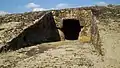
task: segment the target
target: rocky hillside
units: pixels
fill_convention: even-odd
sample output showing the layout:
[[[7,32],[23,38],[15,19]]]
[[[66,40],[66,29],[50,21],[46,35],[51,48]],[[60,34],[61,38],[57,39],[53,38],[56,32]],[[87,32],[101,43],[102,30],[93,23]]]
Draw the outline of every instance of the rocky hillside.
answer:
[[[91,9],[93,13],[96,18],[97,25],[99,30],[100,38],[102,46],[101,47],[103,54],[104,55],[99,55],[97,51],[95,50],[94,45],[93,45],[89,43],[82,43],[77,40],[73,41],[68,40],[64,41],[47,43],[41,44],[34,46],[22,48],[18,50],[12,52],[2,53],[0,55],[0,68],[120,68],[120,29],[120,6],[116,6],[110,5],[108,7],[100,6],[102,7],[96,6],[92,7],[78,8],[79,9]],[[20,17],[21,14],[13,14],[13,16],[11,15],[6,15],[5,18],[1,17],[0,19],[3,19],[1,23],[7,23],[9,19],[9,21],[15,20],[14,19],[14,16],[18,16],[18,20],[16,21],[23,19],[21,15]],[[39,13],[38,14],[41,12],[30,12],[25,15],[26,17],[27,15],[30,19],[29,21],[33,21],[32,17],[29,17],[28,15]],[[22,13],[23,17],[24,17],[24,13],[23,15]],[[11,18],[12,16],[13,18]],[[27,18],[26,20],[28,20]],[[0,30],[2,30],[1,28]],[[98,48],[99,50],[99,47]]]

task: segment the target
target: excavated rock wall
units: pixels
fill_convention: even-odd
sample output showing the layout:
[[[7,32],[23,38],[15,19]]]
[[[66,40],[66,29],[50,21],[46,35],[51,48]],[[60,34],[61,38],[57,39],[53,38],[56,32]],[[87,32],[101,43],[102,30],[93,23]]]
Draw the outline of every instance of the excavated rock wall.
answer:
[[[65,9],[53,11],[52,12],[54,16],[55,21],[58,26],[56,27],[61,28],[63,27],[62,23],[63,25],[63,20],[66,19],[75,19],[79,20],[81,26],[83,26],[83,28],[81,32],[79,34],[79,40],[82,42],[90,42],[91,40],[91,27],[93,27],[92,24],[93,23],[92,20],[93,19],[92,16],[93,15],[91,10],[87,10],[81,9],[75,8],[77,9]]]
[[[56,25],[56,26],[54,26],[55,24],[51,27],[49,28],[53,28],[54,32],[58,28],[58,31],[57,30],[56,34],[54,33],[55,32],[51,33],[52,30],[46,29],[41,28],[43,26],[40,26],[41,31],[43,30],[43,31],[40,35],[42,37],[44,33],[44,30],[49,32],[45,34],[49,34],[53,36],[54,35],[56,35],[53,40],[60,40],[60,39],[57,34],[57,33],[59,33],[59,36],[62,37],[61,40],[64,40],[64,36],[62,35],[64,35],[62,31],[60,31],[60,28],[62,28],[62,23],[63,19],[76,19],[80,21],[80,25],[83,26],[83,27],[80,33],[79,34],[79,38],[80,42],[84,43],[88,42],[86,43],[90,42],[94,44],[96,49],[97,49],[98,43],[99,45],[98,41],[100,41],[99,35],[99,31],[96,29],[94,28],[97,28],[97,25],[94,19],[94,15],[92,14],[96,14],[92,12],[90,8],[74,8],[70,9],[55,10],[51,10],[52,13],[52,14],[47,17],[44,17],[42,22],[42,23],[46,23],[46,22],[50,23],[55,21]],[[29,38],[31,39],[29,43],[19,42],[21,39],[22,38],[23,40],[23,35],[27,36],[31,37],[29,36],[34,36],[36,38],[32,32],[33,32],[37,31],[39,34],[39,30],[37,30],[38,25],[39,25],[41,24],[36,25],[36,21],[38,21],[40,17],[44,15],[47,12],[32,12],[28,13],[20,14],[15,14],[7,15],[3,17],[0,17],[0,43],[3,43],[4,44],[9,42],[9,45],[12,45],[8,48],[11,48],[13,46],[12,42],[14,42],[20,45],[16,45],[18,46],[14,48],[16,48],[23,47],[19,44],[26,44],[22,46],[30,45],[34,40],[38,40],[39,36],[37,39],[31,40],[34,38]],[[13,39],[15,38],[19,38],[17,37],[22,37],[18,40],[19,39],[15,40]],[[45,28],[46,27],[51,25],[44,24]],[[42,38],[40,39],[44,40],[47,38]],[[53,20],[52,15],[53,14],[54,19]],[[49,41],[53,39],[49,38]],[[34,27],[33,29],[31,28]],[[58,27],[57,28],[56,28],[54,27]],[[28,38],[27,40],[29,40]]]
[[[92,9],[88,8],[84,8],[86,9],[80,8],[66,9],[59,10],[53,11],[52,12],[54,16],[54,18],[58,28],[62,28],[63,26],[63,20],[66,19],[74,19],[79,20],[81,26],[83,26],[82,30],[80,31],[78,40],[80,40],[80,42],[84,43],[88,42],[87,43],[89,42],[93,44],[94,44],[95,49],[99,52],[98,53],[102,55],[101,47],[101,43],[99,33],[98,26],[97,25],[95,16],[93,14],[93,10],[95,15],[96,14],[95,9],[97,12],[97,8],[96,10],[95,7],[90,8]],[[61,32],[60,34],[62,41],[64,36],[63,33],[63,32],[59,30],[59,32]]]

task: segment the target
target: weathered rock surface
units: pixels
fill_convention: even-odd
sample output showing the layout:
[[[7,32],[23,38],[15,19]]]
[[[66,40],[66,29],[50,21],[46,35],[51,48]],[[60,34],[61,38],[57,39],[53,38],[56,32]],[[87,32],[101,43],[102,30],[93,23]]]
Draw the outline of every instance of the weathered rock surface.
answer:
[[[73,8],[75,9],[70,9],[56,10],[58,11],[54,10],[52,12],[54,19],[51,19],[54,21],[55,20],[56,25],[58,25],[57,27],[60,28],[62,28],[63,20],[66,19],[75,19],[79,20],[81,26],[83,26],[83,27],[79,34],[79,39],[77,39],[81,41],[79,42],[86,43],[86,42],[89,43],[93,42],[97,43],[93,45],[98,46],[99,46],[97,42],[99,41],[99,33],[97,29],[93,30],[91,29],[93,28],[97,28],[97,26],[95,22],[94,20],[93,22],[93,15],[91,10],[89,9],[83,8],[85,9]],[[39,28],[36,25],[31,27],[31,26],[32,25],[36,23],[35,21],[35,23],[31,21],[32,20],[34,20],[30,18],[30,21],[31,22],[32,22],[30,26],[29,22],[28,24],[27,22],[25,26],[24,24],[26,23],[24,23],[25,21],[24,19],[20,19],[20,23],[19,21],[15,23],[17,24],[14,25],[12,25],[12,28],[8,30],[4,31],[5,30],[1,30],[4,32],[0,32],[2,34],[1,39],[2,43],[5,42],[3,43],[8,43],[8,45],[8,46],[10,45],[11,46],[10,49],[14,44],[17,46],[13,48],[20,48],[23,45],[24,48],[27,44],[27,46],[32,45],[32,43],[38,43],[38,40],[39,40],[41,40],[37,38],[35,37],[38,36],[38,35],[34,34],[27,30],[33,30],[34,32],[38,32],[38,29],[34,29],[34,30],[31,28]],[[45,41],[45,40],[48,41],[48,40],[46,40],[47,38],[47,37],[42,38],[44,37],[42,37],[43,35],[41,34],[45,34],[44,35],[48,32],[48,33],[52,31],[47,30],[46,29],[47,26],[50,26],[45,24],[43,26],[41,25],[39,29],[41,30],[45,30],[47,31],[44,31],[40,34],[39,35],[41,35],[41,39],[42,39],[44,39],[41,41]],[[7,15],[12,18],[9,19],[12,20],[10,21],[5,21],[3,18],[2,23],[4,24],[1,26],[5,25],[3,26],[13,24],[13,22],[11,22],[11,21],[14,21],[14,19],[11,14],[11,16]],[[64,32],[63,34],[58,28],[58,31],[60,40],[64,40],[64,34],[63,36]],[[26,17],[26,15],[24,16],[21,15],[17,17],[19,17],[19,18],[15,18],[17,19],[21,18],[21,17],[28,18],[30,17]],[[48,17],[44,17],[47,19],[42,20],[46,22],[48,21],[48,22],[52,20],[48,19],[46,18]],[[35,38],[37,39],[28,40],[28,39],[28,37],[29,37],[31,36],[31,38],[30,38],[29,39],[31,39],[32,37],[34,38]],[[53,28],[57,26],[55,26],[55,23],[53,27],[52,28],[54,32],[54,29],[57,30],[57,28]],[[23,22],[22,25],[20,26],[15,26],[18,24],[21,24],[21,23],[22,21]],[[33,13],[33,18],[36,19],[34,15],[37,14],[35,13],[37,12]],[[19,38],[17,37],[21,38],[16,42],[16,39],[13,38]],[[24,42],[23,39],[26,40],[27,40],[26,43],[22,43]],[[41,17],[42,15],[46,12],[41,12]],[[97,36],[94,37],[93,31]],[[3,23],[4,22],[10,22],[6,24]],[[50,39],[49,37],[49,41],[51,40],[52,41],[51,37]],[[55,35],[57,34],[53,33],[51,34]],[[95,27],[93,24],[93,23],[96,25]],[[21,46],[18,46],[18,44],[21,45]],[[93,41],[95,40],[97,39],[97,41]],[[45,29],[42,28],[46,27],[45,28]],[[39,41],[39,42],[40,43],[42,42]],[[37,42],[32,42],[35,41]],[[37,25],[39,25],[38,23]],[[10,28],[9,26],[8,28]],[[1,29],[3,29],[2,27]],[[6,34],[6,38],[5,36]],[[25,38],[24,36],[25,34]],[[11,42],[9,43],[7,42]],[[27,15],[28,16],[29,14]],[[38,15],[37,16],[38,18]],[[51,16],[52,18],[52,15]],[[13,28],[14,27],[16,28]],[[15,34],[17,35],[14,35]]]
[[[6,50],[14,50],[25,47],[30,46],[37,44],[42,44],[40,43],[46,42],[59,41],[60,40],[59,33],[56,28],[56,26],[51,12],[47,12],[49,13],[46,13],[37,20],[34,22],[34,24],[28,27],[21,32],[23,33],[20,33],[17,37],[13,38],[10,42],[7,42],[7,45],[2,48],[4,52],[4,48]]]
[[[0,17],[0,43],[4,43],[3,44],[8,42],[12,40],[12,39],[16,37],[21,33],[23,32],[23,30],[34,24],[34,22],[35,20],[40,18],[44,13],[45,15],[45,12],[35,12],[33,13],[32,11],[31,13],[17,14],[13,14],[7,15],[3,17]]]
[[[120,68],[120,29],[120,7],[114,7],[116,6],[110,7],[99,7],[95,6],[97,7],[92,8],[94,7],[86,8],[87,9],[81,8],[84,10],[82,11],[88,12],[85,10],[92,10],[92,14],[96,16],[96,18],[90,16],[91,20],[93,26],[95,26],[96,27],[92,27],[90,24],[90,30],[93,31],[92,34],[93,36],[89,38],[90,37],[85,36],[81,37],[84,38],[81,40],[88,40],[92,38],[92,44],[86,43],[82,43],[78,41],[69,41],[67,40],[59,42],[47,43],[42,44],[29,47],[22,48],[16,51],[11,52],[3,53],[0,54],[0,67],[3,68],[31,68],[36,67],[41,68],[39,67],[48,68],[61,68],[59,67],[68,68],[107,68]],[[99,43],[103,45],[102,48],[104,48],[104,54],[103,56],[99,55],[101,52],[101,45],[98,45]],[[60,34],[60,37],[64,37],[63,33],[59,30],[58,30]],[[2,32],[4,29],[5,28],[1,28],[0,31]],[[13,25],[12,27],[15,25],[11,24]],[[85,35],[84,32],[83,35]],[[84,30],[87,31],[89,30]],[[1,37],[4,38],[6,37]],[[5,45],[0,45],[3,46]],[[16,23],[18,23],[17,21]],[[7,30],[6,31],[7,33]]]
[[[78,8],[68,9],[64,9],[60,10],[52,11],[55,21],[58,26],[56,27],[61,28],[63,27],[63,20],[66,19],[74,19],[79,20],[80,25],[83,26],[83,27],[80,32],[79,34],[78,41],[79,39],[81,43],[90,43],[94,44],[94,46],[98,52],[98,53],[102,55],[101,47],[101,43],[99,33],[98,27],[96,21],[96,19],[94,15],[98,13],[96,12],[100,11],[95,7],[91,7],[87,8]],[[101,10],[101,7],[100,8]]]

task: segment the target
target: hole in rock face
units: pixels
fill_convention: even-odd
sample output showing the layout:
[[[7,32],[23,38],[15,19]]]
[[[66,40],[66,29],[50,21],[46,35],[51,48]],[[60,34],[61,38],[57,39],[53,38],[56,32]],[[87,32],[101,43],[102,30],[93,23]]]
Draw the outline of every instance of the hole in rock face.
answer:
[[[79,32],[82,30],[80,29],[84,27],[79,25],[81,24],[80,23],[79,20],[73,19],[64,19],[63,22],[63,28],[61,29],[63,32],[65,36],[65,39],[70,40],[77,40],[79,35]]]

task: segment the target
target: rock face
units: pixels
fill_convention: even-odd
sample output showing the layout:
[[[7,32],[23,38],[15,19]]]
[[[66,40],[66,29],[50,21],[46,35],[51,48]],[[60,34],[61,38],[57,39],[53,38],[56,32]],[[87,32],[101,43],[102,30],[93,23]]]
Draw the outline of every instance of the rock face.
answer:
[[[56,24],[60,25],[58,27],[58,28],[62,28],[63,26],[63,20],[68,19],[74,19],[79,20],[80,25],[83,26],[83,27],[80,32],[79,34],[79,38],[78,39],[82,42],[90,42],[91,40],[91,34],[92,36],[91,32],[91,28],[92,26],[95,27],[90,23],[94,23],[92,21],[92,17],[93,15],[91,10],[87,9],[86,10],[84,9],[75,8],[73,9],[65,9],[58,11],[52,11],[52,13],[53,13]],[[84,39],[84,38],[88,38],[89,39]]]
[[[53,10],[50,11],[53,13],[49,13],[45,14],[47,12],[36,12],[24,14],[12,15],[5,15],[8,17],[2,17],[0,18],[1,22],[0,33],[0,42],[2,42],[2,44],[7,43],[8,46],[7,47],[5,45],[5,48],[7,48],[8,51],[10,49],[15,50],[23,47],[30,46],[35,44],[39,44],[39,43],[52,41],[65,40],[65,33],[61,30],[63,27],[63,21],[67,19],[67,20],[72,19],[78,20],[81,27],[83,28],[77,29],[81,31],[78,34],[78,40],[82,43],[91,43],[95,45],[96,51],[98,46],[100,50],[99,42],[100,40],[99,36],[99,32],[97,28],[96,20],[94,20],[94,16],[92,10],[89,8],[81,8],[83,9],[77,8],[73,8],[71,9]],[[33,20],[36,20],[34,23]],[[10,27],[5,27],[8,26]],[[74,27],[76,27],[75,25]],[[2,47],[1,49],[3,49]],[[68,30],[69,32],[69,29]]]
[[[58,26],[56,26],[60,29],[63,28],[63,20],[70,19],[74,19],[79,20],[80,26],[82,26],[83,27],[79,33],[78,40],[82,43],[90,43],[94,44],[94,46],[98,52],[98,53],[102,54],[101,49],[101,45],[100,41],[101,43],[100,38],[98,28],[95,17],[93,14],[93,10],[89,8],[83,8],[85,9],[78,8],[74,8],[72,9],[65,9],[53,11],[52,12],[54,16],[55,21]],[[59,35],[63,38],[63,34],[62,37],[61,35]],[[74,28],[77,26],[72,27]]]
[[[77,8],[75,9],[61,9],[63,10],[52,11],[54,16],[55,22],[57,25],[60,39],[64,41],[40,44],[29,47],[22,48],[18,50],[11,52],[4,53],[0,54],[0,68],[41,68],[39,67],[46,68],[58,68],[85,68],[120,68],[120,6],[116,8],[115,6],[105,7],[99,7],[95,6],[95,8],[91,8],[91,7],[87,9],[82,8],[82,9]],[[0,26],[0,49],[4,50],[3,49],[3,47],[8,49],[10,48],[14,50],[13,47],[17,49],[17,46],[12,46],[17,44],[20,47],[18,44],[25,44],[25,46],[27,46],[31,45],[34,41],[38,41],[41,37],[38,34],[45,36],[44,29],[43,30],[43,23],[42,24],[41,22],[42,26],[40,25],[39,24],[36,22],[41,20],[39,19],[38,19],[34,22],[33,23],[31,18],[28,20],[32,22],[27,22],[26,23],[23,19],[19,19],[22,21],[15,21],[14,23],[14,19],[13,17],[8,15],[11,19],[9,23],[4,19],[8,19],[9,22],[9,18],[5,17],[1,22],[3,23]],[[66,27],[68,24],[65,26],[62,25],[64,25],[62,21],[68,19],[66,20],[71,19],[79,20],[81,25],[84,24],[82,29],[80,33],[79,34],[79,39],[77,40],[65,40],[65,35],[61,28]],[[49,14],[47,14],[47,18],[43,11],[43,14],[40,13],[42,20],[45,24],[50,18]],[[39,26],[41,26],[41,28],[40,29],[42,33],[39,33],[39,29],[35,29],[40,27]],[[75,10],[76,11],[80,12],[77,14],[74,14]],[[10,45],[5,45],[3,44],[7,42]],[[33,14],[29,14],[32,15],[34,19],[34,12]],[[76,16],[80,17],[80,21]],[[102,52],[103,47],[105,52]],[[19,18],[20,17],[15,17],[15,19]],[[43,17],[45,20],[46,21],[43,21]],[[50,39],[51,40],[55,41],[56,40]],[[69,14],[68,10],[69,11],[71,12]],[[52,36],[56,34],[53,32],[54,33]],[[101,44],[103,45],[101,48]],[[38,13],[37,18],[39,15]],[[24,18],[24,13],[23,16]],[[46,17],[45,19],[44,16]],[[47,27],[49,26],[48,24]],[[37,37],[35,36],[38,35]],[[37,42],[40,43],[42,42]]]
[[[21,33],[16,37],[9,42],[8,41],[7,45],[2,48],[2,51],[4,51],[4,49],[7,50],[14,50],[29,46],[36,45],[34,44],[39,44],[45,42],[59,41],[60,40],[59,33],[56,28],[56,26],[54,20],[54,19],[51,12],[47,12],[49,13],[46,13],[37,20],[35,21],[33,25],[30,26],[24,30],[23,31],[22,33]]]

